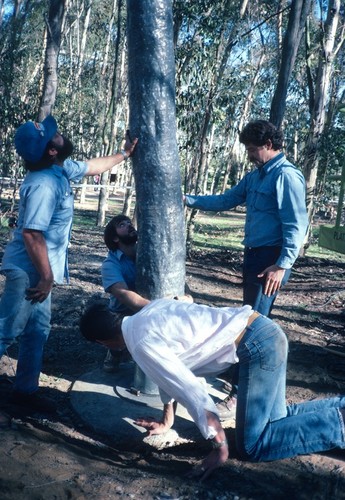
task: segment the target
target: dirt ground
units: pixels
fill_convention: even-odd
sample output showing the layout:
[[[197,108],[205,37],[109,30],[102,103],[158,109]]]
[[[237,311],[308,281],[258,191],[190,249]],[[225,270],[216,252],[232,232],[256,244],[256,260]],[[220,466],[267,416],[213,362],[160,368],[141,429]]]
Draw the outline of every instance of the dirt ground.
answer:
[[[81,311],[91,297],[102,294],[100,279],[100,265],[105,255],[101,229],[74,229],[70,250],[70,285],[56,287],[53,292],[52,332],[46,347],[41,384],[47,393],[58,402],[58,414],[52,418],[35,415],[28,417],[17,413],[5,402],[11,388],[16,359],[16,346],[11,348],[9,355],[2,358],[0,365],[0,386],[1,406],[9,412],[11,419],[0,428],[1,443],[0,464],[0,500],[44,500],[129,498],[156,499],[340,499],[345,498],[345,451],[337,451],[260,464],[241,463],[232,446],[229,460],[204,483],[184,478],[184,474],[207,453],[208,447],[202,448],[189,445],[158,451],[139,442],[136,449],[116,449],[108,436],[95,435],[72,409],[69,402],[69,392],[74,381],[82,374],[98,367],[104,358],[104,349],[100,346],[90,345],[80,337],[77,326]],[[287,398],[291,402],[345,393],[345,259],[340,262],[305,257],[299,260],[288,284],[277,300],[273,317],[287,333],[290,345]],[[204,251],[195,253],[187,263],[187,281],[196,302],[221,306],[225,305],[234,306],[241,304],[241,256],[240,252],[220,251],[214,253]],[[227,431],[229,441],[233,443],[233,429]]]

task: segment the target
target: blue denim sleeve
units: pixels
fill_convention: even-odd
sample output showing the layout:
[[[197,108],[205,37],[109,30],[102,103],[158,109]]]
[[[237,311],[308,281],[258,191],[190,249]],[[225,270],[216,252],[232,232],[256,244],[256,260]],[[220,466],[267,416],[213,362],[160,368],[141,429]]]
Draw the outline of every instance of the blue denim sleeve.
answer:
[[[68,179],[73,182],[78,182],[85,176],[87,169],[87,163],[83,161],[76,161],[69,158],[69,159],[65,160],[63,166],[64,169],[67,174]]]
[[[220,211],[229,210],[241,204],[245,203],[247,194],[247,176],[245,176],[237,185],[220,195],[201,195],[197,196],[191,195],[186,195],[185,200],[186,205],[191,208],[200,209],[206,211]]]
[[[59,200],[59,193],[49,181],[49,178],[46,183],[42,183],[35,186],[29,186],[22,189],[21,195],[25,209],[23,219],[23,228],[41,231],[47,231],[50,225],[51,220]]]
[[[104,290],[107,292],[108,290],[113,284],[121,282],[126,282],[125,278],[124,278],[119,260],[114,252],[108,252],[107,257],[102,264],[101,275],[102,273],[102,282]]]
[[[291,268],[298,255],[307,231],[308,223],[308,219],[305,200],[305,182],[302,173],[297,169],[293,167],[287,167],[282,170],[276,181],[276,189],[279,214],[282,224],[283,242],[281,254],[276,264],[281,267],[286,269]]]

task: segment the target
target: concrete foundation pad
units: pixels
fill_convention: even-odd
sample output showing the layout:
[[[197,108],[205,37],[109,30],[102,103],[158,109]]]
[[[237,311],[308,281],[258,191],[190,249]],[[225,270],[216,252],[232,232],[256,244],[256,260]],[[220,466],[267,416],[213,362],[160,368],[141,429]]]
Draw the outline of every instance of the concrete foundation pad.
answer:
[[[159,397],[154,395],[134,394],[131,390],[134,374],[134,362],[121,365],[120,371],[113,373],[106,373],[100,368],[85,374],[74,383],[70,395],[71,405],[83,421],[96,432],[109,436],[116,445],[123,445],[128,449],[132,445],[137,447],[140,442],[144,442],[158,449],[162,449],[188,442],[195,442],[203,439],[198,429],[187,412],[182,406],[178,405],[173,429],[162,435],[148,437],[145,430],[134,423],[136,419],[146,417],[161,418],[163,405]],[[206,381],[209,393],[213,396],[216,402],[227,396],[220,389],[223,384],[222,380],[214,378]],[[230,420],[222,423],[224,427],[234,427],[234,421]]]

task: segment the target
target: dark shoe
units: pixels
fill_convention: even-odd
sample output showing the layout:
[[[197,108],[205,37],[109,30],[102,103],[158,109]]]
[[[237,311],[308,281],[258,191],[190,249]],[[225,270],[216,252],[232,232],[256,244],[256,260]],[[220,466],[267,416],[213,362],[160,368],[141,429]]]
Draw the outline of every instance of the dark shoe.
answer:
[[[21,407],[21,408],[26,410],[30,413],[36,413],[34,412],[45,413],[55,413],[57,409],[57,406],[55,402],[49,398],[39,393],[39,391],[29,394],[17,391],[13,391],[8,400],[10,404]]]
[[[110,350],[108,350],[105,358],[103,364],[103,370],[108,373],[112,373],[118,371],[121,360],[121,356],[113,356]]]
[[[216,404],[216,407],[219,413],[219,417],[221,421],[223,421],[235,418],[236,414],[237,398],[233,396],[229,395],[222,401]]]
[[[105,358],[103,364],[103,370],[108,373],[111,373],[119,371],[121,362],[122,363],[127,363],[131,361],[132,359],[127,349],[124,349],[124,350],[117,352],[112,351],[108,350]]]

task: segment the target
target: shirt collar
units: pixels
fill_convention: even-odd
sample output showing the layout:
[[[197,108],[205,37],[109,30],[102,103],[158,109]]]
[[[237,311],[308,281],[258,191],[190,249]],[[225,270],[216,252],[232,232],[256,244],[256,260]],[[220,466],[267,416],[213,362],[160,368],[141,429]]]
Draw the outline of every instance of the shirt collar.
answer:
[[[67,177],[67,174],[63,167],[59,166],[55,164],[54,163],[51,167],[51,169],[57,177]]]
[[[120,249],[116,249],[114,252],[117,258],[120,260],[121,258],[124,254]]]
[[[280,164],[285,158],[285,156],[283,152],[280,152],[280,153],[270,160],[264,164],[261,168],[262,172],[263,172],[266,174],[267,174],[274,168]]]

